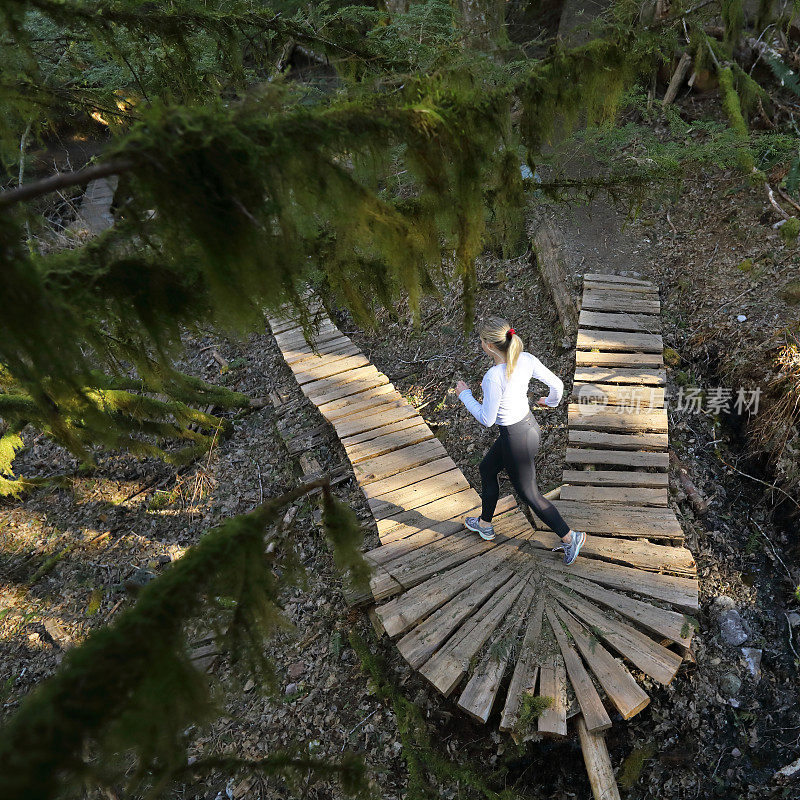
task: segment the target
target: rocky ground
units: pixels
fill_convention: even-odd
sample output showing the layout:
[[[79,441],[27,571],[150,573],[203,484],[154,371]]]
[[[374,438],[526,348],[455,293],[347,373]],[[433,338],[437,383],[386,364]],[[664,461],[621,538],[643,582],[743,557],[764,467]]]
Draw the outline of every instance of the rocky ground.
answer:
[[[630,722],[616,721],[607,738],[620,783],[629,798],[800,798],[798,783],[780,786],[771,779],[776,770],[796,759],[800,748],[799,623],[797,530],[773,512],[769,493],[743,458],[738,419],[670,409],[672,447],[709,503],[708,513],[698,517],[675,479],[671,502],[682,519],[701,574],[701,609],[693,656],[669,688],[647,685],[653,703]],[[110,455],[97,473],[66,490],[43,491],[0,508],[4,561],[0,603],[0,692],[4,714],[11,714],[25,694],[57,667],[65,651],[134,602],[136,587],[156,575],[214,524],[294,485],[302,471],[285,444],[320,423],[309,404],[291,405],[301,396],[270,335],[259,332],[239,342],[210,334],[187,341],[186,369],[256,397],[280,393],[289,413],[268,406],[237,419],[232,437],[217,443],[207,460],[179,473],[158,463]],[[409,671],[390,642],[376,640],[364,614],[347,608],[322,530],[315,501],[301,501],[291,522],[308,584],[286,598],[286,613],[297,628],[267,645],[282,678],[278,693],[268,696],[222,654],[211,667],[224,712],[214,724],[191,732],[193,758],[211,752],[258,758],[287,745],[330,758],[352,749],[365,757],[377,797],[407,797],[410,757],[436,766],[378,688],[382,679],[367,675],[350,643],[353,632],[385,659],[384,677],[415,705],[430,728],[434,752],[472,770],[466,774],[435,768],[429,786],[432,796],[468,798],[512,786],[520,796],[556,800],[591,797],[577,742],[532,742],[518,748],[509,737],[468,721]],[[654,280],[661,287],[665,343],[675,351],[669,386],[720,385],[720,356],[752,353],[777,328],[799,318],[800,310],[785,299],[784,288],[797,274],[797,253],[773,232],[765,197],[734,174],[697,174],[673,203],[648,203],[631,223],[601,201],[558,212],[572,271],[628,271]],[[343,313],[337,321],[418,408],[470,480],[478,487],[477,464],[493,437],[462,408],[452,389],[460,377],[476,388],[488,363],[475,338],[461,334],[458,293],[447,293],[445,302],[425,301],[421,331],[382,316],[375,332],[358,331]],[[526,345],[570,387],[574,356],[528,256],[505,262],[487,256],[481,263],[478,314],[501,313],[520,331]],[[171,792],[180,798],[286,798],[288,789],[274,779],[203,775]],[[565,405],[552,411],[536,410],[544,434],[537,467],[543,491],[558,485],[566,442]],[[18,466],[26,474],[50,474],[71,465],[68,457],[43,439],[32,436]],[[348,464],[332,431],[321,429],[307,453],[327,472]],[[347,477],[335,489],[369,523],[363,494]],[[291,793],[312,798],[340,797],[336,784],[307,782]],[[215,347],[230,366],[223,375],[209,347]],[[704,112],[687,100],[683,114]],[[374,531],[367,530],[366,545],[375,545]]]

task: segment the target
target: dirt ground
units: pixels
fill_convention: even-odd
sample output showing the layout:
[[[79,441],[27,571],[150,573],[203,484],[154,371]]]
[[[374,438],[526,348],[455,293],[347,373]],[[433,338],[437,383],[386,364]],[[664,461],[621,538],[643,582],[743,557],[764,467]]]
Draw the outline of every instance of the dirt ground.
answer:
[[[800,736],[797,650],[800,633],[789,621],[800,605],[792,590],[800,583],[797,529],[770,508],[775,494],[748,476],[739,419],[670,408],[671,445],[709,502],[709,514],[697,519],[673,475],[671,500],[700,568],[701,608],[693,655],[669,688],[645,683],[653,702],[628,723],[615,718],[608,740],[618,780],[628,798],[800,798],[798,784],[781,787],[771,782],[774,771],[797,758]],[[67,490],[46,490],[0,508],[4,561],[0,603],[0,695],[6,716],[33,687],[56,669],[65,651],[134,602],[136,585],[150,580],[214,524],[294,485],[301,473],[285,442],[321,424],[315,409],[302,402],[287,415],[269,406],[235,420],[233,436],[217,443],[209,457],[180,474],[158,462],[109,455],[98,472]],[[404,798],[409,787],[404,741],[391,705],[379,696],[348,640],[353,630],[386,660],[386,674],[423,713],[439,753],[478,772],[495,791],[511,786],[523,797],[561,800],[591,797],[577,740],[530,742],[518,748],[506,735],[467,720],[407,668],[391,641],[376,641],[365,616],[346,605],[313,500],[304,500],[292,523],[308,584],[286,598],[285,608],[297,631],[267,644],[283,679],[277,695],[266,695],[222,655],[211,668],[224,713],[213,725],[193,731],[192,754],[229,753],[256,758],[291,745],[318,756],[337,757],[345,748],[363,754],[379,798]],[[602,201],[554,212],[569,247],[567,258],[574,275],[587,271],[628,272],[652,279],[661,287],[664,342],[678,354],[669,376],[671,394],[682,385],[715,386],[726,357],[748,358],[777,328],[799,318],[800,308],[782,300],[782,288],[798,274],[798,254],[773,232],[765,198],[737,174],[696,174],[674,203],[647,202],[636,220],[627,223]],[[473,485],[479,487],[477,464],[493,438],[459,403],[452,387],[462,378],[476,391],[488,362],[475,337],[461,333],[459,297],[453,292],[445,302],[425,301],[421,331],[382,315],[376,332],[359,331],[344,313],[336,321],[423,415]],[[478,316],[498,312],[512,323],[530,349],[570,387],[575,355],[528,255],[506,262],[487,256],[479,266]],[[255,397],[278,391],[289,405],[301,396],[269,333],[256,333],[240,341],[209,334],[187,342],[186,370]],[[275,780],[203,776],[170,792],[178,798],[286,798],[287,788]],[[566,446],[566,403],[553,410],[536,409],[543,434],[537,469],[543,492],[558,485]],[[52,474],[70,465],[70,458],[45,440],[30,434],[18,468],[27,475]],[[746,647],[761,651],[760,671],[749,672],[742,649],[723,643],[717,613],[725,604],[734,604],[750,629]],[[349,463],[331,428],[314,434],[308,452],[327,472]],[[482,795],[464,784],[439,778],[429,786],[433,796],[467,798]],[[368,525],[370,519],[363,495],[350,478],[335,489]],[[302,797],[333,798],[342,795],[334,783],[304,785]],[[213,344],[231,365],[224,376],[208,350]],[[703,113],[703,102],[687,99],[684,114]],[[752,379],[761,380],[764,365],[753,356]],[[366,546],[376,545],[374,530],[367,533]]]

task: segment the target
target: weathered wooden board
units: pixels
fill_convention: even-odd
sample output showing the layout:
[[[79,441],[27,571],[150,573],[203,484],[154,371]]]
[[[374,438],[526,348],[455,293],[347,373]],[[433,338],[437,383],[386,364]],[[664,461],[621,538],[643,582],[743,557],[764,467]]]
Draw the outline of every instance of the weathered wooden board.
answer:
[[[659,409],[638,411],[630,411],[589,404],[577,404],[571,403],[568,407],[568,425],[574,429],[604,430],[620,433],[629,433],[649,431],[666,433],[668,429],[668,416],[665,409]]]
[[[554,654],[547,658],[540,667],[539,684],[539,696],[552,698],[552,705],[541,713],[537,721],[538,733],[563,737],[567,735],[567,723],[566,719],[567,703],[567,696],[566,692],[567,678],[564,662],[561,654]]]
[[[599,281],[611,283],[627,284],[651,286],[656,287],[652,281],[634,276],[621,275],[610,273],[602,273],[590,272],[583,275],[584,280],[595,281]]]
[[[539,598],[530,616],[521,649],[507,693],[504,707],[499,727],[501,731],[507,731],[512,729],[516,723],[524,695],[534,695],[539,670],[538,655],[542,624],[544,605],[544,599]]]
[[[579,350],[586,350],[597,349],[603,351],[612,351],[619,352],[624,351],[663,354],[663,341],[661,336],[657,334],[641,333],[621,331],[598,330],[582,328],[578,332],[576,345]]]
[[[660,320],[652,315],[617,313],[619,314],[591,311],[585,309],[580,312],[578,323],[581,327],[597,329],[607,329],[619,331],[634,331],[657,334],[660,332]]]
[[[621,296],[619,292],[589,289],[583,293],[581,308],[591,310],[607,312],[620,312],[658,315],[660,311],[660,302],[656,299],[633,299]]]
[[[667,492],[666,488],[615,487],[577,486],[563,486],[561,492],[561,499],[585,502],[597,502],[647,506],[661,506],[666,507],[668,503]]]
[[[577,367],[574,376],[574,382],[654,385],[662,386],[666,385],[666,373],[665,369],[649,368],[601,367]],[[623,354],[613,354],[617,357]]]
[[[648,487],[653,488],[662,487],[667,488],[669,479],[666,472],[647,472],[627,470],[606,470],[585,469],[581,470],[564,470],[562,477],[565,485],[579,485]]]
[[[575,382],[570,393],[571,399],[581,403],[591,402],[634,409],[655,409],[664,407],[665,389],[661,387],[606,384]]]
[[[595,368],[606,367],[631,369],[638,368],[662,368],[664,365],[662,353],[631,353],[604,351],[599,348],[589,350],[576,350],[576,367],[586,367]]]
[[[611,727],[611,721],[596,690],[592,681],[574,647],[568,639],[560,621],[556,616],[552,609],[548,607],[545,612],[553,630],[562,655],[570,682],[574,690],[588,729],[592,731],[604,730]]]
[[[660,451],[668,449],[668,435],[664,433],[658,433],[648,432],[632,434],[624,433],[612,433],[605,431],[599,431],[591,429],[570,429],[568,435],[569,445],[590,447],[602,449],[639,450],[653,450]]]
[[[599,465],[618,465],[626,467],[651,467],[667,471],[669,464],[668,453],[660,452],[607,450],[567,447],[565,458],[567,463],[574,464]]]
[[[574,617],[557,606],[554,611],[559,620],[565,624],[574,642],[592,673],[596,676],[603,689],[624,719],[629,719],[648,705],[650,699],[646,692],[638,685],[629,671],[602,646],[595,635],[588,630]]]

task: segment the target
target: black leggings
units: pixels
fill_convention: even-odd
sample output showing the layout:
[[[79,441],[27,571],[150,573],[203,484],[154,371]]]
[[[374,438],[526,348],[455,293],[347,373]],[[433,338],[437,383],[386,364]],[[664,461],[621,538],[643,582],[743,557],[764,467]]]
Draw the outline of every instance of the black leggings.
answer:
[[[562,539],[571,530],[554,505],[542,495],[537,485],[534,460],[540,444],[540,427],[530,411],[521,421],[508,426],[499,426],[499,436],[479,465],[482,484],[482,510],[481,519],[485,522],[490,522],[494,514],[500,491],[498,476],[501,470],[505,469],[516,491],[539,517]]]

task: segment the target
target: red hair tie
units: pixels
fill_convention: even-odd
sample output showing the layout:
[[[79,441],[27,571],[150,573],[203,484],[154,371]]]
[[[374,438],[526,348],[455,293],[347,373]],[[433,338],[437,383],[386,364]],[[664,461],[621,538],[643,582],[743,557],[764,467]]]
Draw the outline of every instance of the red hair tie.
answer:
[[[509,328],[509,329],[506,334],[506,337],[510,339],[512,337],[515,335],[515,331],[513,328]]]

